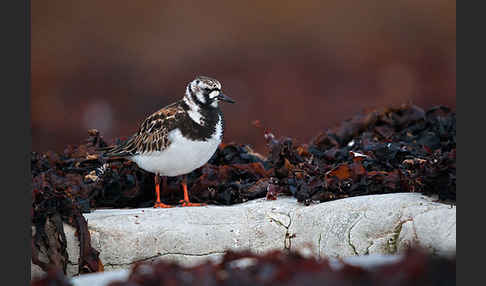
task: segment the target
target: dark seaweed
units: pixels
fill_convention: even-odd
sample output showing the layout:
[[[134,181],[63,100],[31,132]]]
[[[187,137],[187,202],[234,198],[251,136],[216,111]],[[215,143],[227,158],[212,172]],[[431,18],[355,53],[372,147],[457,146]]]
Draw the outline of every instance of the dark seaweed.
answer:
[[[129,278],[125,281],[111,282],[109,286],[199,285],[249,285],[253,286],[262,285],[367,285],[415,285],[419,286],[448,285],[455,285],[456,281],[455,267],[456,263],[455,258],[451,259],[434,256],[417,249],[411,249],[405,255],[403,260],[371,270],[345,264],[340,270],[333,270],[327,259],[319,260],[312,258],[306,258],[296,253],[287,254],[281,251],[275,251],[260,255],[253,254],[249,252],[230,252],[226,253],[221,263],[215,264],[208,262],[192,267],[184,267],[174,263],[160,261],[152,264],[146,263],[139,263],[133,268]],[[236,263],[243,260],[250,261],[250,265],[246,267],[241,267]]]

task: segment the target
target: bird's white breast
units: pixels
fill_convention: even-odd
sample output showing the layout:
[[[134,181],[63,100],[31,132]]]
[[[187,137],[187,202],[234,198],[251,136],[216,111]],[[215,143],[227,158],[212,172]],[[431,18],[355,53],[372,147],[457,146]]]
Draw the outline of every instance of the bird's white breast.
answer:
[[[165,150],[146,153],[134,156],[131,159],[141,168],[147,171],[160,174],[162,176],[176,176],[188,173],[204,165],[212,156],[221,142],[222,134],[222,120],[221,117],[216,126],[216,132],[212,137],[205,141],[195,141],[184,137],[179,129],[175,129],[169,133],[168,138],[171,143]]]

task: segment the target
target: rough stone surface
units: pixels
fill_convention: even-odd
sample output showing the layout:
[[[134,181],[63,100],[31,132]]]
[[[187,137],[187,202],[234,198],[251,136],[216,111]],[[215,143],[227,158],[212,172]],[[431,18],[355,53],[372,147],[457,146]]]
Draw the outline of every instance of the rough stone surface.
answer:
[[[106,271],[118,269],[129,269],[132,264],[139,261],[152,261],[156,259],[167,259],[174,260],[186,265],[191,265],[209,259],[217,259],[228,249],[249,249],[258,253],[274,249],[302,250],[317,257],[341,258],[349,256],[372,254],[400,254],[409,246],[417,244],[428,249],[434,253],[448,255],[456,252],[456,206],[433,202],[433,199],[417,193],[398,193],[391,194],[355,197],[307,206],[297,203],[293,197],[279,197],[276,201],[254,200],[240,205],[161,209],[121,209],[97,210],[85,215],[89,226],[93,247],[100,251],[100,256]],[[79,252],[78,243],[74,233],[74,229],[66,225],[69,259],[68,275],[76,275]]]

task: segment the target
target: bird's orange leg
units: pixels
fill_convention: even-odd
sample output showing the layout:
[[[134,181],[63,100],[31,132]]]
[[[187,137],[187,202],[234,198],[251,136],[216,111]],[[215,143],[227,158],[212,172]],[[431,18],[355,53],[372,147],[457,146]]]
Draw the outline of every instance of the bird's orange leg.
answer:
[[[160,192],[159,175],[157,174],[155,174],[155,183],[156,197],[156,201],[154,205],[154,208],[170,208],[173,206],[167,205],[165,204],[160,201]]]
[[[208,204],[202,203],[191,203],[189,200],[188,192],[187,187],[186,178],[185,176],[181,184],[183,188],[184,195],[184,199],[179,202],[182,203],[182,207],[195,206],[205,206]]]

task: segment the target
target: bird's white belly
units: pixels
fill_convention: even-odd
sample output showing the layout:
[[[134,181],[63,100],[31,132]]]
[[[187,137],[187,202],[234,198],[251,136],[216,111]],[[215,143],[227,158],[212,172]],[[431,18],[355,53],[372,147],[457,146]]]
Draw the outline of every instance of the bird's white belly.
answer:
[[[179,129],[175,129],[169,133],[169,140],[171,143],[165,150],[146,153],[134,156],[130,159],[133,161],[141,168],[147,171],[160,174],[162,176],[176,176],[188,173],[204,165],[212,156],[221,142],[221,135],[222,129],[219,123],[216,129],[216,133],[213,137],[206,141],[194,141],[183,137]]]

